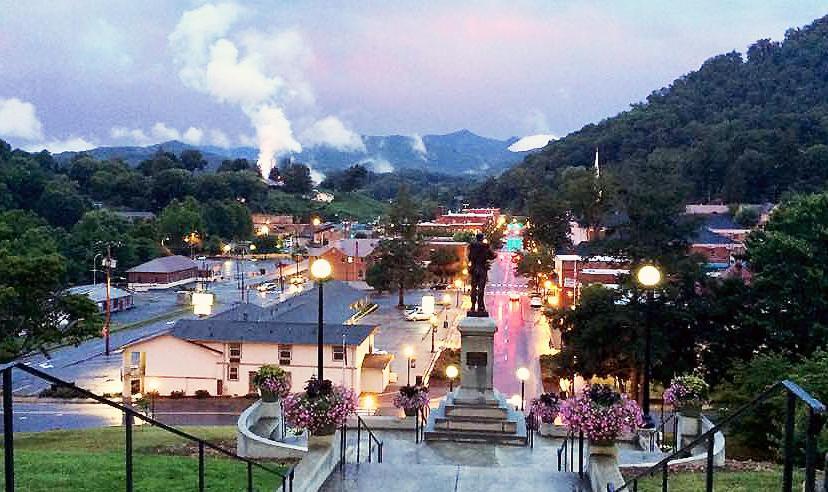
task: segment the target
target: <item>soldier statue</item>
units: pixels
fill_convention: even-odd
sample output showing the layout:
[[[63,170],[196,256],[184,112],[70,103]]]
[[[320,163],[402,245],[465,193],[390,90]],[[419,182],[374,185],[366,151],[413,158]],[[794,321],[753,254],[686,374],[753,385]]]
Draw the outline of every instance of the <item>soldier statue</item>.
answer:
[[[496,255],[484,240],[483,234],[478,233],[474,242],[470,245],[469,250],[468,258],[470,266],[471,282],[471,308],[467,314],[471,317],[489,317],[484,304],[484,296],[490,264]]]

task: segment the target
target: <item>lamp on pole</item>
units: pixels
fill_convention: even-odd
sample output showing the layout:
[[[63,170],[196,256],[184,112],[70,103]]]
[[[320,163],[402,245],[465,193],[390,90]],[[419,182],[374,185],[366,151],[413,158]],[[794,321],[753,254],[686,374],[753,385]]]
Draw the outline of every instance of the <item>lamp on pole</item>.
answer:
[[[645,324],[645,360],[642,404],[644,416],[644,426],[648,428],[655,426],[650,413],[650,385],[651,369],[652,347],[652,315],[651,311],[653,307],[654,293],[654,288],[660,283],[662,275],[659,269],[653,265],[649,264],[641,267],[638,271],[636,276],[638,283],[644,287],[647,291],[647,300]]]
[[[320,258],[313,262],[311,266],[311,275],[316,279],[318,290],[318,316],[317,339],[317,376],[319,381],[323,380],[323,341],[324,331],[323,322],[324,316],[323,308],[324,302],[323,297],[323,286],[325,281],[330,277],[332,269],[331,265],[327,260]]]
[[[461,290],[464,286],[464,282],[460,279],[459,278],[454,281],[454,285],[456,289],[456,307],[460,307],[460,294]]]
[[[414,351],[412,347],[406,346],[403,353],[406,358],[407,362],[407,385],[410,386],[410,380],[412,363],[414,355]]]
[[[458,375],[459,371],[457,367],[453,365],[448,365],[445,370],[445,373],[448,378],[450,382],[450,392],[453,392],[453,383],[455,379]]]
[[[517,378],[521,381],[521,393],[520,398],[521,396],[520,410],[522,411],[524,410],[525,392],[525,382],[530,376],[529,370],[525,367],[521,367],[517,369],[516,374]]]

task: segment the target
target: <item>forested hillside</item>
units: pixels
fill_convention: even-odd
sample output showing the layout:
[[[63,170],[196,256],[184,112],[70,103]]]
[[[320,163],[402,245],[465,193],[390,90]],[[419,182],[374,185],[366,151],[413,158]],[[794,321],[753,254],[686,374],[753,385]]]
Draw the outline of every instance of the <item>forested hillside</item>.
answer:
[[[547,146],[498,178],[489,179],[477,192],[478,200],[523,210],[530,194],[542,188],[554,188],[562,167],[592,165],[596,148],[600,151],[602,165],[611,170],[648,160],[658,160],[676,166],[687,186],[688,200],[699,201],[750,202],[777,201],[786,191],[810,191],[823,188],[828,177],[828,17],[823,17],[805,28],[788,30],[783,42],[760,40],[750,46],[745,55],[733,52],[710,58],[699,69],[676,80],[668,87],[655,91],[642,103],[633,105],[630,110],[596,124],[591,124]]]

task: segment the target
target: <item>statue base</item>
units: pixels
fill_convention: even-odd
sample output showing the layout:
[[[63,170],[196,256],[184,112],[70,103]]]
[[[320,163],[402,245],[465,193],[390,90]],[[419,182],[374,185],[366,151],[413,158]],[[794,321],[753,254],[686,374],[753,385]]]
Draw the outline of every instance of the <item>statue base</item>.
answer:
[[[467,317],[480,318],[488,318],[489,316],[488,312],[485,310],[479,310],[477,311],[468,311],[467,313]]]

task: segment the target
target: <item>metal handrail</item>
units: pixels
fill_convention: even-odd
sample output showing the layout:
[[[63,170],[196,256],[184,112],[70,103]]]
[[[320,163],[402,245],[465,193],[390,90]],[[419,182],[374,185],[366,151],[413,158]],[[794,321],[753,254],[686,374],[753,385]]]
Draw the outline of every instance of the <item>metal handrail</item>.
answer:
[[[662,490],[667,491],[669,462],[689,452],[697,446],[707,441],[707,491],[712,491],[713,447],[715,436],[723,428],[775,394],[781,388],[788,394],[785,439],[785,459],[783,475],[783,492],[792,492],[794,412],[797,398],[809,407],[809,422],[806,437],[806,469],[805,492],[815,492],[816,451],[815,446],[816,437],[822,426],[822,419],[826,412],[826,406],[792,381],[782,380],[773,384],[753,399],[722,419],[715,425],[701,434],[692,441],[626,481],[617,489],[608,483],[608,492],[619,492],[623,490],[637,490],[638,481],[647,476],[653,476],[657,470],[662,469]]]
[[[665,419],[662,419],[659,425],[650,437],[650,452],[654,452],[657,445],[660,452],[663,448],[664,437],[666,430],[666,425],[672,421],[674,425],[674,436],[677,432],[678,422],[678,417],[676,413],[673,413]],[[674,451],[676,450],[675,443],[669,448]]]
[[[246,463],[247,471],[248,490],[252,492],[253,488],[252,468],[254,467],[276,475],[282,480],[282,489],[292,491],[295,467],[291,466],[286,473],[245,457],[174,427],[165,424],[128,406],[110,400],[78,386],[74,383],[68,382],[18,362],[6,365],[2,368],[4,425],[5,491],[14,492],[14,443],[12,387],[12,369],[18,369],[58,386],[71,388],[78,394],[122,411],[125,417],[126,445],[127,450],[126,463],[126,487],[128,492],[133,491],[132,474],[132,425],[135,418],[178,436],[199,443],[199,490],[204,490],[204,449],[208,448],[236,460]]]
[[[419,444],[420,442],[424,441],[425,434],[425,429],[428,419],[430,412],[430,408],[428,405],[424,405],[416,410],[415,417],[415,443]]]
[[[557,452],[558,462],[558,471],[567,472],[574,472],[575,460],[575,450],[576,436],[574,432],[569,430]],[[578,432],[578,474],[581,479],[584,475],[584,436],[582,432]]]
[[[358,414],[356,415],[357,421],[356,458],[357,465],[361,462],[361,450],[362,432],[363,426],[368,433],[368,463],[373,462],[373,448],[376,447],[377,451],[377,463],[382,463],[383,459],[383,454],[384,442],[378,438],[368,426],[366,422]],[[346,462],[347,440],[347,423],[340,428],[341,435],[340,448],[340,468],[342,468]]]

